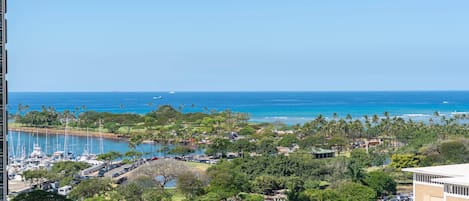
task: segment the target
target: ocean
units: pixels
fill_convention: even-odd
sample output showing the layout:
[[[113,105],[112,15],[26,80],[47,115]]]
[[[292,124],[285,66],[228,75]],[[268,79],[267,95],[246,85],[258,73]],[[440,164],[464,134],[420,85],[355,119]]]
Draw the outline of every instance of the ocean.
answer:
[[[455,112],[469,112],[469,91],[407,91],[405,92],[177,92],[173,93],[163,92],[38,92],[15,92],[9,93],[8,109],[10,113],[16,113],[18,104],[29,105],[29,110],[40,110],[42,105],[55,107],[59,112],[66,109],[73,110],[77,107],[86,106],[86,110],[103,111],[117,113],[131,113],[144,114],[154,110],[159,106],[169,104],[185,112],[205,112],[213,110],[220,111],[229,109],[233,111],[249,113],[253,122],[270,122],[279,121],[289,124],[303,123],[313,119],[320,114],[328,118],[332,117],[335,112],[341,117],[351,114],[355,118],[361,118],[365,115],[371,116],[375,114],[382,116],[386,111],[392,116],[398,116],[416,119],[429,119],[436,110],[443,115],[450,115]]]

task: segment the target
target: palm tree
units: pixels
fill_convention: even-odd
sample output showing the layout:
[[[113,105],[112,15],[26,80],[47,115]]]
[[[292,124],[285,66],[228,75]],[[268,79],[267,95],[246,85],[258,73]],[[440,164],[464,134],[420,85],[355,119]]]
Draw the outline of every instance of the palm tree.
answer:
[[[387,119],[391,118],[390,117],[390,113],[386,111],[385,110],[384,115],[386,118]]]
[[[333,115],[333,120],[337,120],[338,116],[338,113],[334,112]]]
[[[23,112],[25,112],[29,109],[29,105],[22,105],[20,102],[18,105],[17,113],[15,118],[15,122],[19,119],[17,118],[21,118],[23,116]]]
[[[377,114],[374,114],[372,118],[372,122],[375,126],[379,121],[379,118]]]
[[[348,126],[347,122],[343,119],[340,119],[338,122],[339,126],[339,130],[340,129],[343,136],[346,137],[348,136]]]
[[[78,131],[80,120],[79,115],[81,111],[81,107],[76,106],[74,111],[76,119],[76,128]]]
[[[347,114],[346,119],[347,120],[350,122],[352,119],[352,118],[351,114]]]

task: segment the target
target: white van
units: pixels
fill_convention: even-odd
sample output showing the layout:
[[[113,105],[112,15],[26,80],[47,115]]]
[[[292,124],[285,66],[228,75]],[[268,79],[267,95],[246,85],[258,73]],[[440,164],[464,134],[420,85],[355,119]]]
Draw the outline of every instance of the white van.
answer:
[[[72,187],[67,185],[67,186],[62,187],[58,189],[58,193],[59,195],[63,195],[65,196],[69,194],[72,188]]]

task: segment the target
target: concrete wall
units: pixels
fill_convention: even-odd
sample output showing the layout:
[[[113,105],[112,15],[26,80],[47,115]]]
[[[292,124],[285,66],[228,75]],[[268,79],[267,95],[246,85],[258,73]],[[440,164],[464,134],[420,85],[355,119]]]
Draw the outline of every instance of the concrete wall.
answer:
[[[414,200],[417,201],[444,201],[444,190],[443,186],[439,187],[440,186],[429,185],[416,183],[415,186],[415,191]]]

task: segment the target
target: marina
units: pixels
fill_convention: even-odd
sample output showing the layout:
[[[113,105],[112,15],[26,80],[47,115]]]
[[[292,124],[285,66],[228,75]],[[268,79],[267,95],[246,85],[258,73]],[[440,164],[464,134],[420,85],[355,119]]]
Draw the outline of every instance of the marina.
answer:
[[[76,161],[88,163],[91,167],[90,169],[100,169],[96,167],[102,167],[104,162],[97,160],[97,155],[113,151],[123,153],[130,150],[127,140],[117,139],[111,139],[99,137],[66,135],[55,133],[49,133],[41,134],[38,132],[23,132],[19,129],[9,131],[9,160],[10,162],[7,168],[9,180],[19,182],[23,180],[22,173],[27,170],[33,170],[42,168],[49,169],[55,162],[62,161]],[[135,150],[144,153],[143,157],[166,157],[171,155],[159,151],[164,145],[171,149],[176,145],[168,145],[148,143],[144,143],[136,146]],[[192,154],[203,154],[203,150],[199,149]],[[94,171],[88,170],[90,173]]]

